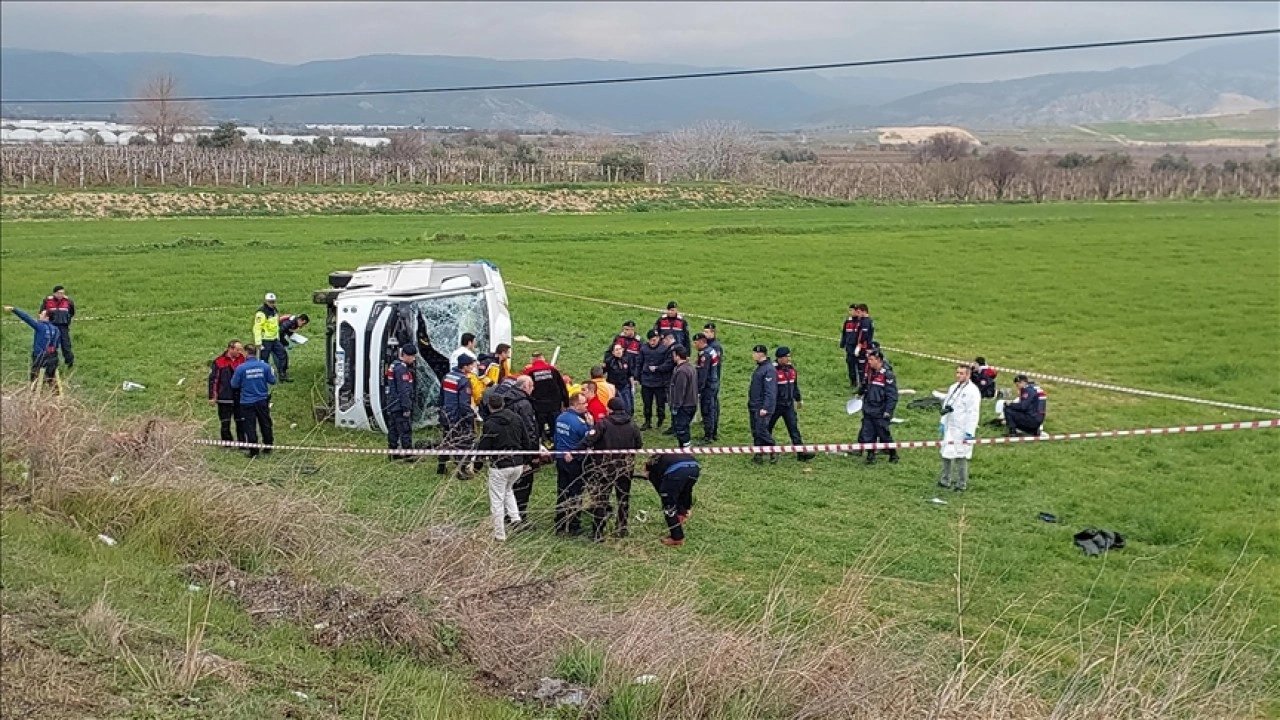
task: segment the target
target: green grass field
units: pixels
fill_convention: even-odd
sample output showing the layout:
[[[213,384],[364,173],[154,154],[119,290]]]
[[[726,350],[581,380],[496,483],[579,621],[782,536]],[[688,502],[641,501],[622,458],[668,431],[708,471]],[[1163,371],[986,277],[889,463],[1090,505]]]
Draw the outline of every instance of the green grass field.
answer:
[[[675,298],[687,312],[835,336],[849,302],[868,302],[884,345],[960,357],[984,355],[993,363],[1129,386],[1272,408],[1280,404],[1280,207],[1272,203],[730,210],[605,215],[390,216],[9,222],[2,224],[2,302],[31,310],[56,282],[67,285],[83,316],[156,315],[76,323],[77,365],[68,385],[109,413],[194,418],[213,436],[217,422],[202,399],[207,365],[231,337],[245,338],[260,295],[275,291],[283,312],[321,312],[308,298],[332,270],[403,258],[486,259],[497,263],[510,282],[656,308]],[[966,623],[979,626],[1013,616],[1023,628],[1015,643],[1033,644],[1053,635],[1065,618],[1138,620],[1151,601],[1164,596],[1172,612],[1192,609],[1232,572],[1241,589],[1232,609],[1265,658],[1280,648],[1280,430],[977,448],[969,491],[935,507],[937,451],[906,451],[901,465],[866,468],[845,457],[819,456],[808,473],[790,456],[775,467],[756,468],[744,457],[708,458],[686,548],[662,548],[655,523],[638,525],[631,538],[599,546],[555,540],[547,528],[555,477],[543,470],[533,499],[541,529],[511,541],[513,551],[551,567],[600,571],[600,597],[628,597],[672,574],[696,582],[698,607],[712,618],[753,619],[781,577],[797,613],[871,554],[880,579],[871,595],[875,612],[927,633],[956,631],[957,544],[963,526],[962,576]],[[438,485],[428,467],[392,471],[381,458],[286,455],[251,462],[219,453],[210,459],[227,478],[251,477],[344,502],[345,508],[396,531],[409,529]],[[844,364],[835,342],[722,325],[726,352],[722,438],[748,444],[744,407],[752,344],[790,345],[805,394],[801,423],[806,442],[847,442],[856,438],[856,419],[844,415]],[[581,378],[623,320],[652,323],[652,314],[509,288],[515,333],[533,338],[541,350],[562,346],[561,369]],[[70,595],[86,602],[107,578],[159,572],[115,567],[72,540],[15,511],[5,514],[5,597],[47,584],[77,584],[71,570],[83,561],[91,571]],[[1258,415],[1049,383],[1049,431],[1061,432],[1261,419]],[[311,343],[292,355],[297,382],[276,392],[277,443],[382,445],[379,436],[344,433],[312,421],[311,405],[322,393],[323,349]],[[953,369],[944,363],[891,355],[901,385],[925,395],[948,384]],[[1102,559],[1086,559],[1070,542],[1073,532],[1091,525],[1125,533],[1129,546]],[[1,339],[6,383],[25,379],[28,328],[6,321]],[[472,481],[445,490],[454,511],[478,525],[486,520],[482,486]],[[904,409],[897,439],[935,439],[936,415]],[[635,507],[659,515],[654,494],[638,486]],[[323,672],[290,637],[302,673]],[[119,393],[124,379],[147,385],[145,392]],[[312,476],[291,472],[303,461],[320,469]],[[1037,521],[1041,510],[1062,518],[1057,526]],[[50,542],[74,559],[50,560]],[[672,443],[657,433],[645,437],[653,446]],[[420,675],[412,681],[428,688],[437,675]],[[534,348],[517,342],[517,362]]]
[[[1277,125],[1277,115],[1275,110],[1262,110],[1251,113],[1215,118],[1189,118],[1164,121],[1102,123],[1089,125],[1089,128],[1103,134],[1113,135],[1132,140],[1173,143],[1219,139],[1277,141],[1280,137],[1280,129]]]

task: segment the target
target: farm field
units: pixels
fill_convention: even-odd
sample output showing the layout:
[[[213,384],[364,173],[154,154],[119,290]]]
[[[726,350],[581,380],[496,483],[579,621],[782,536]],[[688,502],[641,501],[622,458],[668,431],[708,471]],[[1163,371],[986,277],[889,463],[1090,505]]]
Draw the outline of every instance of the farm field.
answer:
[[[883,345],[1110,383],[1268,408],[1280,408],[1280,209],[1272,203],[1207,203],[737,209],[579,215],[509,214],[7,221],[0,225],[0,300],[31,310],[55,283],[65,284],[84,318],[75,325],[77,368],[67,379],[76,395],[109,416],[164,416],[200,422],[212,438],[217,424],[202,396],[207,365],[232,336],[245,339],[260,296],[274,291],[283,312],[323,312],[308,300],[330,271],[405,258],[486,259],[499,265],[508,284],[515,333],[535,342],[516,342],[514,366],[533,350],[562,347],[560,368],[582,378],[624,319],[650,324],[657,314],[538,292],[537,288],[656,308],[675,298],[698,328],[706,315],[822,335],[830,341],[720,323],[725,352],[722,437],[730,444],[748,444],[744,406],[753,344],[790,345],[806,399],[800,421],[807,442],[852,442],[858,422],[845,414],[844,360],[834,338],[850,301],[869,303]],[[541,471],[533,502],[540,527],[507,543],[516,556],[551,571],[592,571],[601,602],[624,603],[674,577],[690,583],[690,599],[707,618],[749,622],[782,606],[798,622],[853,567],[872,569],[866,606],[915,638],[957,634],[957,573],[965,628],[992,628],[983,652],[1046,642],[1083,623],[1141,623],[1153,602],[1170,619],[1212,605],[1223,582],[1238,593],[1223,613],[1253,643],[1246,657],[1261,668],[1256,682],[1275,689],[1280,636],[1280,430],[977,448],[968,494],[938,495],[936,450],[904,451],[901,465],[866,468],[844,456],[821,456],[806,468],[787,456],[775,467],[754,468],[744,456],[707,458],[687,547],[674,551],[658,545],[655,521],[634,525],[632,537],[599,547],[550,537],[553,473]],[[208,453],[218,477],[320,496],[392,532],[412,532],[432,502],[480,530],[487,519],[482,484],[440,484],[430,467],[391,470],[382,458],[281,454],[253,462],[224,453]],[[127,570],[23,509],[5,512],[5,596],[50,583],[81,583],[70,595],[90,602],[106,578],[125,578],[111,591],[129,597],[129,572],[162,585],[164,553],[157,549],[148,571]],[[1050,433],[1264,419],[1262,415],[1047,382]],[[383,446],[383,439],[315,424],[310,408],[323,391],[323,355],[318,343],[296,349],[291,359],[296,382],[275,392],[277,443]],[[950,364],[890,353],[901,386],[925,395],[950,383]],[[23,381],[31,332],[7,318],[0,338],[6,388]],[[1084,558],[1070,537],[1085,526],[1124,533],[1129,545],[1100,559]],[[903,395],[896,439],[935,439],[936,414],[908,409]],[[308,672],[325,673],[299,636],[280,633],[256,652],[293,653]],[[437,687],[439,676],[412,669],[395,696]],[[50,547],[74,547],[89,569],[83,579]],[[660,517],[655,495],[638,483],[633,508]],[[233,636],[250,636],[242,617],[224,609]],[[345,657],[358,674],[386,669]],[[146,385],[146,391],[120,393],[125,379]],[[646,443],[670,446],[672,439],[649,432]],[[1038,512],[1055,513],[1061,524],[1040,523]]]

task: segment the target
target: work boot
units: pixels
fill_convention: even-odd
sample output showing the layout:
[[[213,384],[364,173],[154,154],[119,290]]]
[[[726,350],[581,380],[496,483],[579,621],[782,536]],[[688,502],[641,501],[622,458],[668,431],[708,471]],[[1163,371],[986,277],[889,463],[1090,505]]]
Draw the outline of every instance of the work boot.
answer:
[[[801,462],[806,462],[810,461],[816,457],[816,454],[812,453],[806,453],[802,452],[797,454],[797,460]]]
[[[670,547],[678,547],[684,544],[684,539],[675,539],[668,537],[664,537],[659,541],[664,545]]]
[[[440,459],[437,464],[436,475],[445,475],[447,470],[446,466],[447,462],[444,458],[446,456],[440,456]]]
[[[769,464],[774,465],[778,463],[779,457],[779,453],[769,453]]]
[[[760,465],[764,463],[764,459],[762,454],[754,454],[752,460],[752,464]]]
[[[869,466],[874,465],[875,461],[876,451],[872,450],[867,452],[865,456],[864,464]]]
[[[889,462],[892,464],[897,464],[900,460],[898,452],[895,450],[889,450]]]

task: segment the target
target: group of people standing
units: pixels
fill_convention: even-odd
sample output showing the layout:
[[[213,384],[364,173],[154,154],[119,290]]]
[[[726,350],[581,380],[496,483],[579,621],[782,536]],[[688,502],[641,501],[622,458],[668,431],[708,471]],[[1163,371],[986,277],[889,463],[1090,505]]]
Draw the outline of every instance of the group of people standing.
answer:
[[[307,314],[291,315],[278,313],[276,295],[267,293],[252,322],[253,344],[246,345],[237,339],[231,339],[223,352],[211,361],[207,384],[207,402],[217,408],[221,441],[270,446],[274,444],[274,427],[271,415],[271,387],[280,382],[293,382],[288,373],[290,347],[295,335],[309,324],[310,320]],[[263,452],[268,455],[272,450],[252,447],[244,451],[251,459]],[[275,369],[268,363],[274,359]]]
[[[74,366],[74,356],[70,327],[76,313],[75,302],[66,294],[64,286],[56,285],[49,296],[42,301],[35,317],[14,306],[4,306],[4,310],[13,314],[34,330],[29,376],[29,380],[34,386],[42,375],[45,384],[56,392],[62,392],[58,382],[59,350],[68,370]]]

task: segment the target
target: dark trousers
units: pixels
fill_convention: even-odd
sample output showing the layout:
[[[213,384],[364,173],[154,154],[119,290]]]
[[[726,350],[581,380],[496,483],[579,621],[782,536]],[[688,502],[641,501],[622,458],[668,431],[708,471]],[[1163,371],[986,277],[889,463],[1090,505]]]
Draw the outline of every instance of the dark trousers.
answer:
[[[651,424],[653,405],[657,403],[657,417],[658,425],[662,425],[666,420],[667,387],[653,387],[641,386],[645,424]]]
[[[753,445],[758,446],[772,446],[776,444],[771,431],[773,414],[762,416],[759,414],[759,410],[753,409],[749,411],[750,413],[750,423]]]
[[[555,462],[557,473],[557,499],[555,511],[555,532],[560,533],[578,534],[581,530],[579,515],[581,500],[584,489],[583,468],[583,459],[576,459],[570,463],[561,458],[557,458]]]
[[[803,443],[798,424],[798,418],[795,407],[793,403],[779,404],[775,413],[771,416],[769,424],[770,436],[779,419],[783,419],[790,438],[791,444],[796,445],[801,445]]]
[[[862,423],[858,439],[858,443],[889,443],[893,442],[890,430],[890,419],[883,417],[872,417],[867,414],[864,409]],[[898,456],[897,450],[888,450],[890,458]],[[867,455],[869,459],[874,459],[875,451],[871,450]]]
[[[863,364],[859,357],[848,351],[846,353],[846,362],[849,380],[851,387],[856,390],[860,389],[865,375],[863,368]]]
[[[561,411],[557,409],[544,409],[535,407],[535,418],[538,433],[541,439],[549,441],[554,441],[554,437],[557,418]]]
[[[1007,430],[1011,432],[1016,430],[1031,434],[1038,435],[1042,424],[1042,419],[1036,415],[1026,411],[1011,408],[1006,405],[1004,409],[1004,416]]]
[[[56,349],[54,351],[37,354],[33,354],[32,358],[29,381],[34,383],[43,372],[46,384],[53,385],[55,381],[55,375],[58,365],[58,355]]]
[[[615,495],[618,503],[616,530],[619,534],[625,534],[628,528],[630,487],[634,459],[630,457],[607,456],[591,461],[584,471],[585,486],[590,496],[591,511],[593,522],[593,536],[602,538],[610,511],[610,494]]]
[[[388,445],[389,449],[394,450],[403,449],[407,450],[413,448],[412,433],[412,419],[404,416],[402,411],[389,411],[386,418]],[[393,453],[390,457],[395,460],[405,456]]]
[[[452,424],[448,424],[448,420],[442,416],[442,437],[440,449],[445,450],[472,450],[475,444],[474,420],[469,417],[460,418]],[[474,457],[467,455],[439,455],[437,462],[437,474],[445,474],[447,463],[451,460],[456,461],[459,468],[466,466]]]
[[[230,442],[232,441],[245,442],[246,438],[245,422],[239,404],[230,402],[218,402],[217,407],[220,426],[220,437],[222,441]],[[235,433],[233,438],[231,428],[233,420],[235,427]]]
[[[513,486],[513,492],[521,518],[528,518],[527,513],[529,501],[533,490],[536,469],[530,465],[527,465]],[[526,461],[533,458],[526,457]]]
[[[718,386],[709,386],[700,397],[700,409],[703,425],[704,437],[709,440],[715,440],[718,436],[718,428],[720,408],[718,394],[719,390]]]
[[[681,520],[693,506],[692,490],[700,475],[700,467],[681,468],[669,473],[659,480],[651,479],[661,499],[663,512],[671,538],[677,540],[684,540],[683,524]]]
[[[259,356],[264,362],[270,362],[274,357],[277,373],[283,377],[287,375],[288,367],[288,354],[282,340],[264,340],[260,351]]]
[[[56,325],[60,335],[60,341],[59,346],[61,350],[63,361],[69,369],[72,367],[74,362],[74,356],[70,331],[68,325]]]
[[[628,414],[634,414],[634,392],[630,381],[617,385],[617,397],[623,400],[625,404],[625,409]]]
[[[697,406],[689,405],[691,406],[672,408],[672,429],[674,435],[682,447],[691,444],[691,425],[697,410]]]
[[[244,419],[245,442],[253,444],[259,443],[259,436],[262,443],[269,446],[273,444],[274,439],[272,419],[270,413],[269,400],[263,400],[255,403],[239,405]],[[256,457],[259,453],[258,448],[251,448],[248,453],[249,457]],[[270,452],[269,448],[266,452]]]

